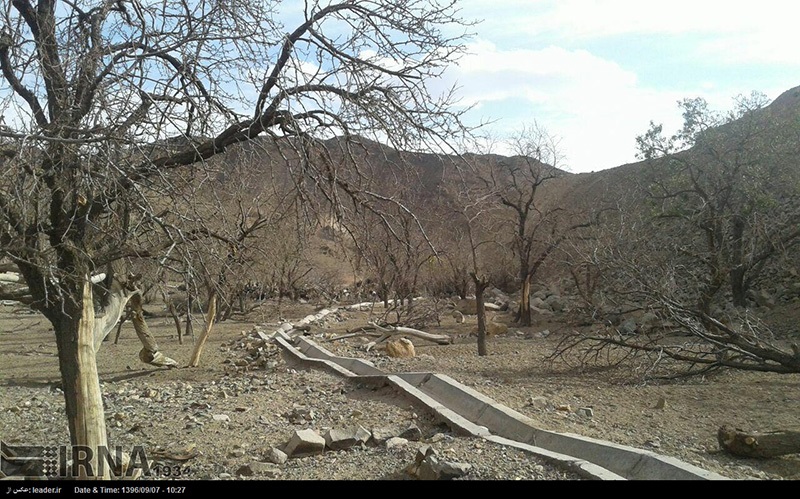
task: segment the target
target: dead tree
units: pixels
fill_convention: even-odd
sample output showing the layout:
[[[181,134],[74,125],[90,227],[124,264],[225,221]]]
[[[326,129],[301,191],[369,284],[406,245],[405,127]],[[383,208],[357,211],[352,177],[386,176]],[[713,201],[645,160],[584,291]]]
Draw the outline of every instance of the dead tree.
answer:
[[[399,148],[423,148],[434,143],[438,149],[464,130],[451,95],[431,95],[425,82],[436,76],[463,51],[466,24],[458,18],[453,5],[416,0],[405,2],[361,0],[327,3],[307,2],[297,25],[285,32],[278,8],[271,2],[138,2],[127,0],[58,3],[50,0],[12,0],[0,15],[0,73],[3,79],[0,102],[6,121],[0,132],[0,255],[13,263],[29,286],[31,306],[42,313],[54,326],[72,444],[96,448],[107,445],[93,348],[94,302],[89,279],[99,269],[127,258],[162,258],[173,246],[209,239],[201,219],[188,219],[174,210],[176,198],[209,179],[204,170],[208,159],[264,135],[291,148],[295,154],[284,170],[306,187],[306,200],[325,200],[335,206],[343,197],[365,205],[374,194],[350,163],[318,163],[319,138],[343,135],[336,148],[347,153],[355,135],[381,137]]]

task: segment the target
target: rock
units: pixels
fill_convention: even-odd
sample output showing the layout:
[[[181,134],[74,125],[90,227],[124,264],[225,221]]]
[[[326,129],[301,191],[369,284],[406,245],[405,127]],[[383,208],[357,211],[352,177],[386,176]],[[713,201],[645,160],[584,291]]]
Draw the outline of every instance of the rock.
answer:
[[[275,447],[271,447],[263,456],[268,462],[276,464],[285,464],[288,459],[288,455],[281,450]]]
[[[431,443],[435,443],[446,440],[453,438],[451,436],[444,433],[437,433],[430,437],[427,441],[427,442]]]
[[[545,302],[553,312],[563,312],[566,308],[566,301],[557,295],[549,295],[545,301]]]
[[[645,445],[652,448],[660,448],[661,446],[660,440],[656,438],[656,439],[649,440],[645,442]]]
[[[389,357],[396,358],[413,358],[415,355],[415,351],[413,343],[408,338],[401,338],[397,340],[388,341],[386,345],[386,352]]]
[[[416,475],[420,480],[447,480],[462,477],[469,473],[472,467],[470,464],[460,463],[448,461],[440,461],[436,455],[428,455],[419,466]]]
[[[464,323],[464,316],[460,311],[456,310],[454,310],[451,315],[455,320],[456,323],[460,324]]]
[[[300,424],[314,420],[316,416],[315,412],[311,409],[306,406],[300,405],[294,405],[292,410],[282,414],[282,416],[286,417],[292,424]]]
[[[325,442],[327,447],[332,450],[342,450],[350,448],[357,445],[364,444],[371,438],[371,433],[359,425],[353,428],[339,429],[331,429],[326,432],[324,436]]]
[[[666,405],[666,401],[665,397],[660,397],[655,406],[653,407],[656,409],[664,409]]]
[[[530,296],[534,297],[530,300],[537,299],[544,301],[549,295],[548,291],[546,290],[537,290]]]
[[[400,448],[408,445],[408,440],[404,438],[398,437],[392,437],[385,441],[386,450],[391,450]]]
[[[256,461],[242,466],[236,471],[236,475],[243,476],[265,475],[271,479],[280,474],[280,470],[274,464],[261,462]]]
[[[315,431],[310,429],[295,431],[293,435],[285,447],[284,451],[289,457],[293,458],[322,453],[325,448],[325,439]]]
[[[229,422],[231,421],[229,416],[225,414],[216,414],[212,416],[212,417],[214,421],[225,422]]]
[[[417,476],[421,465],[428,456],[435,455],[437,454],[436,450],[430,445],[423,445],[417,449],[414,462],[406,468],[407,473],[413,476]]]
[[[537,297],[538,298],[532,298],[530,302],[531,309],[532,308],[533,308],[541,310],[552,311],[549,305],[542,299]]]
[[[495,322],[495,317],[493,316],[486,324],[486,332],[488,336],[494,336],[506,334],[508,331],[508,327],[506,324]]]
[[[577,409],[576,413],[590,419],[593,417],[593,409],[590,407],[584,407]]]
[[[372,438],[375,443],[379,444],[383,444],[389,439],[398,435],[399,431],[389,428],[383,427],[381,428],[373,428],[372,433]]]
[[[417,425],[413,424],[407,428],[399,433],[398,437],[406,439],[410,441],[420,441],[422,438],[422,431]]]

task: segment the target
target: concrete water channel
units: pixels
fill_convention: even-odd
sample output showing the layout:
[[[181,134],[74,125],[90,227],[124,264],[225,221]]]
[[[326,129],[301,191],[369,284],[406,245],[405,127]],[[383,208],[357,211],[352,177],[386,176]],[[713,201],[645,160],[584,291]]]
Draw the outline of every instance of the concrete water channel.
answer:
[[[549,431],[536,427],[531,419],[499,403],[445,375],[433,373],[385,373],[366,361],[355,358],[337,356],[303,336],[293,337],[289,334],[293,327],[321,318],[328,309],[292,325],[287,323],[272,334],[258,333],[264,338],[277,342],[284,351],[296,361],[307,366],[321,368],[358,382],[381,386],[389,385],[410,399],[425,407],[438,419],[446,423],[454,433],[476,437],[523,450],[589,479],[606,480],[727,480],[726,477],[678,460],[649,451],[574,434]]]

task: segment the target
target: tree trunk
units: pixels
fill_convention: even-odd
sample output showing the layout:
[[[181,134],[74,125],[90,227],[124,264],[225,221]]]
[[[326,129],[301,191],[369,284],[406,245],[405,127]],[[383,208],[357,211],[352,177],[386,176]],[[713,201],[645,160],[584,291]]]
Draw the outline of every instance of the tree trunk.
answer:
[[[53,321],[57,341],[59,362],[64,392],[71,444],[75,446],[82,446],[90,450],[92,457],[88,461],[88,467],[78,466],[73,472],[80,478],[95,478],[110,479],[110,466],[103,466],[102,472],[98,466],[100,453],[108,448],[103,403],[96,363],[95,341],[94,306],[90,280],[87,276],[84,282],[80,305],[71,304],[69,299],[65,300],[59,320]]]
[[[520,302],[519,308],[516,315],[516,322],[523,326],[530,326],[532,322],[530,301],[531,279],[530,274],[526,274],[523,280]]]
[[[746,291],[745,277],[746,269],[743,257],[744,252],[743,245],[744,240],[743,235],[745,226],[745,222],[742,216],[738,214],[733,217],[731,240],[730,238],[731,252],[731,260],[730,265],[731,269],[729,273],[730,282],[734,306],[743,308],[746,307]]]
[[[215,321],[217,309],[217,293],[213,292],[209,300],[205,327],[203,332],[197,341],[189,363],[189,367],[198,367],[201,354]]]
[[[173,301],[169,299],[168,295],[163,287],[161,287],[160,290],[162,297],[164,303],[166,304],[168,312],[172,318],[176,328],[178,340],[179,344],[183,345],[183,334],[181,322],[180,317]],[[189,311],[187,308],[187,318],[189,315]],[[188,332],[188,323],[187,325],[187,334]]]
[[[189,337],[194,338],[193,327],[193,321],[192,317],[193,317],[191,310],[187,311],[184,337]],[[180,344],[182,344],[182,338],[179,337]]]
[[[733,303],[735,307],[746,308],[747,305],[746,300],[746,296],[747,288],[745,280],[745,270],[743,266],[734,267],[730,272],[730,280]]]
[[[488,284],[487,280],[479,278],[474,273],[472,276],[475,286],[477,320],[477,336],[478,356],[485,356],[488,354],[486,342],[486,316],[484,302],[484,292]]]
[[[135,330],[143,346],[143,352],[140,352],[140,357],[144,361],[145,354],[152,359],[159,350],[158,346],[148,327],[144,318],[142,306],[142,299],[140,294],[135,294],[130,299],[130,304],[132,311],[132,315],[131,319]]]
[[[698,310],[704,314],[710,316],[711,314],[711,305],[715,297],[721,288],[724,282],[724,274],[715,268],[711,270],[711,274],[709,277],[709,282],[706,283],[701,290],[697,305]]]
[[[791,454],[800,454],[800,431],[778,431],[762,433],[749,433],[727,426],[723,426],[718,431],[718,441],[722,449],[734,455],[752,458],[771,458]]]

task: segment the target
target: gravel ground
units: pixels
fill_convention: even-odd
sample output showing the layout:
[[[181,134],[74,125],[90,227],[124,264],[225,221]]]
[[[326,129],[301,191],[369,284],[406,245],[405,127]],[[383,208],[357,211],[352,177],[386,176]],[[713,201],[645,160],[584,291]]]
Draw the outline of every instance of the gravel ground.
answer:
[[[251,333],[253,326],[269,331],[272,325],[254,320],[217,325],[204,354],[202,367],[160,370],[144,367],[137,360],[138,345],[133,332],[124,328],[120,344],[105,343],[98,357],[110,443],[124,447],[144,446],[152,464],[188,480],[414,480],[407,471],[421,446],[430,445],[442,460],[470,465],[462,480],[581,480],[578,476],[521,451],[478,439],[456,436],[391,389],[362,386],[319,370],[306,370],[287,362],[274,345],[258,345]],[[439,346],[415,340],[417,357],[410,359],[391,359],[379,350],[364,351],[364,337],[328,342],[334,336],[367,322],[363,313],[340,313],[313,327],[308,336],[338,354],[366,358],[386,372],[432,371],[446,374],[532,419],[543,429],[576,433],[649,450],[677,458],[734,479],[800,479],[800,455],[767,460],[737,459],[719,451],[715,431],[724,423],[754,431],[797,429],[800,410],[800,376],[756,373],[726,373],[714,377],[657,384],[630,381],[637,378],[620,374],[625,366],[591,372],[545,361],[557,341],[557,334],[526,340],[512,328],[507,337],[490,338],[488,357],[477,357],[474,339],[464,335],[468,326],[443,323],[429,332],[455,335],[455,345]],[[54,342],[45,322],[35,316],[5,313],[0,324],[0,436],[9,444],[59,445],[68,441]],[[421,439],[396,446],[373,444],[265,465],[270,449],[284,446],[295,430],[312,429],[321,432],[360,425],[370,430],[413,426],[420,428]],[[150,326],[165,353],[184,364],[192,345],[178,345],[167,320],[150,320]],[[296,320],[305,314],[300,310],[283,314]],[[579,408],[592,408],[592,418],[581,414]],[[553,323],[534,326],[533,330],[547,326],[556,331]],[[184,461],[167,459],[192,456]]]

